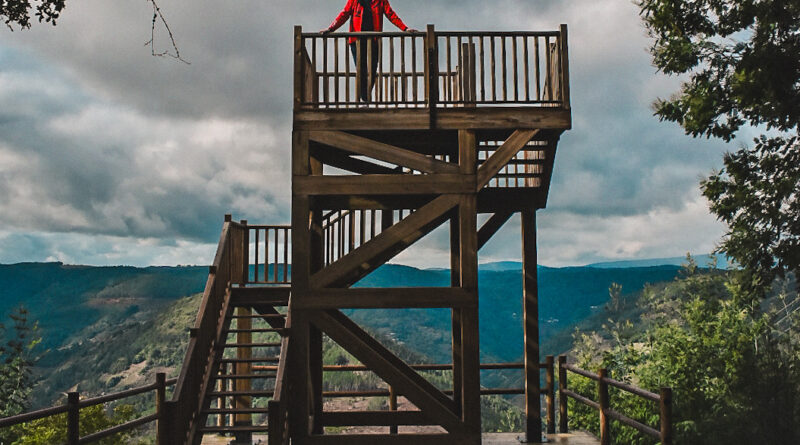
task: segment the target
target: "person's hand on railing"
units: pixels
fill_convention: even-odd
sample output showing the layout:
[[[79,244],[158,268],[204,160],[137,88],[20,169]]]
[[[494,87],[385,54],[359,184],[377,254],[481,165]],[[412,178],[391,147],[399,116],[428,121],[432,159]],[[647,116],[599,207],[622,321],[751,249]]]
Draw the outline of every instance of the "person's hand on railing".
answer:
[[[420,32],[416,29],[412,28],[408,27],[410,28],[406,28],[405,32],[412,33]]]
[[[333,31],[329,28],[327,28],[320,30],[319,33],[324,35],[327,34],[331,33]]]

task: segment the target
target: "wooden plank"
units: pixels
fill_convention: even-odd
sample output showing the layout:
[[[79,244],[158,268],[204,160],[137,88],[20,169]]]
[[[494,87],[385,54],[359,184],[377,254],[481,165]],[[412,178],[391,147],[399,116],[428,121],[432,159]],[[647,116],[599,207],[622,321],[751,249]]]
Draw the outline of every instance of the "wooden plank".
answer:
[[[450,432],[460,433],[464,431],[464,425],[452,411],[452,400],[411,368],[338,310],[314,312],[313,323],[323,330],[327,335],[369,368],[422,411],[424,415]]]
[[[377,444],[386,445],[405,445],[409,444],[420,445],[444,445],[463,444],[462,440],[457,436],[449,434],[400,434],[396,435],[382,434],[347,434],[346,436],[336,435],[318,435],[307,437],[300,441],[293,440],[292,444],[305,445],[339,445],[343,444],[352,445],[373,445]]]
[[[571,128],[571,115],[569,110],[553,107],[503,106],[505,107],[483,107],[471,108],[457,107],[436,109],[435,128],[447,130],[468,129],[503,129],[520,128],[565,129]],[[431,110],[420,108],[376,109],[341,109],[319,110],[302,109],[294,112],[294,130],[407,130],[431,128],[430,116]]]
[[[481,430],[480,395],[480,360],[478,314],[478,307],[461,309],[461,349],[463,364],[461,394],[462,392],[462,418],[467,427],[469,432],[479,437]],[[474,300],[478,302],[478,270],[477,247],[477,222],[476,195],[463,195],[460,200],[458,212],[459,216],[460,262],[461,288],[471,293]]]
[[[250,306],[262,304],[275,305],[286,305],[288,302],[291,286],[285,285],[286,286],[250,287],[240,288],[235,287],[231,289],[232,295],[232,305],[237,306]]]
[[[428,233],[440,224],[446,216],[447,212],[456,205],[458,198],[450,195],[445,195],[435,199],[421,208],[411,215],[383,231],[368,242],[312,276],[311,283],[314,288],[321,288],[333,286],[346,286],[353,283]]]
[[[446,194],[475,192],[475,175],[446,174],[428,175],[407,175],[393,174],[391,175],[353,175],[331,176],[293,176],[293,193],[300,195],[321,195],[325,196],[358,194],[363,195],[421,194]]]
[[[321,289],[313,290],[299,296],[294,308],[305,309],[363,308],[437,308],[474,307],[476,303],[470,294],[459,288],[439,287],[413,287],[411,288],[361,288],[339,289]]]
[[[524,339],[526,432],[528,441],[535,441],[540,440],[542,430],[540,396],[539,345],[538,304],[538,289],[536,223],[536,215],[535,210],[522,210],[522,221],[521,225],[522,235],[523,285],[523,315]]]
[[[480,191],[492,178],[496,174],[524,147],[540,130],[517,130],[493,153],[480,167],[477,172],[476,187],[476,191]]]
[[[427,173],[458,173],[458,166],[416,153],[412,151],[359,136],[339,131],[312,131],[309,138],[316,142],[390,163]]]
[[[328,411],[321,414],[321,422],[326,426],[379,426],[402,425],[430,425],[434,423],[420,411]]]
[[[478,250],[480,250],[514,213],[513,211],[502,211],[494,214],[482,225],[478,232]]]
[[[453,386],[453,399],[457,410],[457,414],[461,415],[462,396],[461,392],[462,378],[461,330],[461,310],[455,307],[451,312],[451,335]],[[460,269],[460,263],[459,220],[457,212],[452,212],[455,214],[450,218],[451,278],[451,286],[456,287],[460,287],[461,280]]]

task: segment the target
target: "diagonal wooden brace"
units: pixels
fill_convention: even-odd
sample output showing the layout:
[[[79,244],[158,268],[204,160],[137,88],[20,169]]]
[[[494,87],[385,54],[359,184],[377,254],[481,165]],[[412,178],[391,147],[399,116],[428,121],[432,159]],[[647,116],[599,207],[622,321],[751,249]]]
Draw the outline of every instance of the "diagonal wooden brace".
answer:
[[[310,140],[337,148],[408,168],[426,173],[448,173],[455,174],[459,173],[459,166],[432,158],[412,151],[359,136],[339,131],[311,131],[309,135]]]
[[[449,217],[448,212],[459,203],[459,195],[443,195],[436,198],[399,222],[380,233],[372,239],[310,277],[311,288],[339,287],[348,287],[381,265],[437,227]]]
[[[454,405],[451,399],[411,368],[338,310],[317,311],[312,319],[314,324],[331,338],[415,405],[421,409],[425,416],[455,434],[463,433],[465,429],[463,422],[454,414]]]

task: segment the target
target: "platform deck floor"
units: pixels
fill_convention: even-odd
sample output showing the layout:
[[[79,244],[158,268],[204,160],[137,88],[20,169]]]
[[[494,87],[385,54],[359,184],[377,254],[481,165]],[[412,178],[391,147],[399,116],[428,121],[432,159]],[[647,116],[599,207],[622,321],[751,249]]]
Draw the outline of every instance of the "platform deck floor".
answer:
[[[573,432],[575,433],[563,434],[547,435],[548,440],[546,444],[573,445],[599,445],[600,441],[592,435],[581,432]],[[482,445],[519,445],[521,433],[485,433],[482,437]],[[203,445],[226,445],[231,443],[232,438],[212,435],[207,435],[202,442]],[[259,434],[254,436],[253,444],[266,444],[267,437]]]

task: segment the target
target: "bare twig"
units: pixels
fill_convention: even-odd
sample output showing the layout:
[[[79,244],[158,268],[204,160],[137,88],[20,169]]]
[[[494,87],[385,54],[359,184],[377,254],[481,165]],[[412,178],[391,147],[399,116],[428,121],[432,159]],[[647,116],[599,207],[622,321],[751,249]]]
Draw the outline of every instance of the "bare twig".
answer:
[[[179,49],[175,41],[174,36],[156,1],[157,0],[146,0],[152,5],[153,11],[153,16],[151,26],[151,39],[144,44],[150,47],[152,56],[164,57],[168,57],[176,59],[187,64],[191,63],[181,57]],[[167,32],[172,46],[172,50],[168,49],[163,51],[155,51],[155,34],[156,26],[159,20]]]

